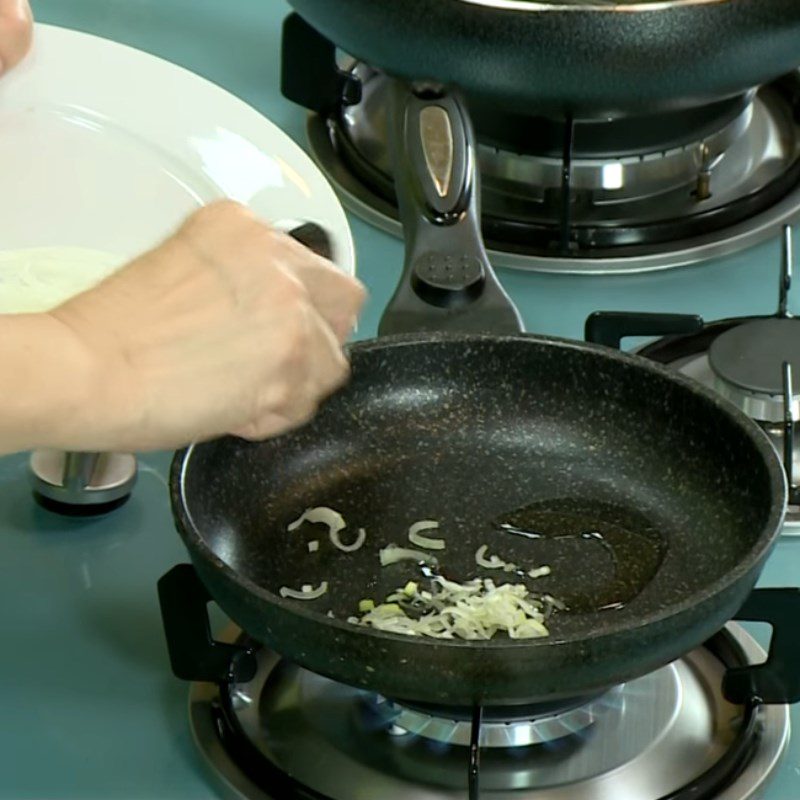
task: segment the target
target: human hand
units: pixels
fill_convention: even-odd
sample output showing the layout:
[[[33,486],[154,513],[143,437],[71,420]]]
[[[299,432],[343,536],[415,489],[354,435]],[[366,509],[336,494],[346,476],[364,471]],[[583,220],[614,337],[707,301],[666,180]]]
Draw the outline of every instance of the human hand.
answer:
[[[49,313],[78,340],[97,368],[92,400],[87,403],[86,419],[77,418],[62,438],[81,450],[146,449],[177,446],[227,433],[260,440],[307,422],[323,399],[347,380],[348,366],[342,350],[365,296],[361,285],[287,236],[259,222],[251,212],[236,203],[223,200],[194,213],[173,236],[93,289],[72,299]]]
[[[33,20],[30,6],[28,0],[0,0],[0,73],[4,73],[12,68],[24,58],[31,46],[33,27]]]

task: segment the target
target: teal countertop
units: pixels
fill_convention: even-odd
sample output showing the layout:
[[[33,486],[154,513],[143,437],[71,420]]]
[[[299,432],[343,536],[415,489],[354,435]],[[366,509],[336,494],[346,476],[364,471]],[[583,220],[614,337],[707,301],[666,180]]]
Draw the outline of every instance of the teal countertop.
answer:
[[[139,482],[130,503],[109,517],[92,520],[64,520],[34,506],[26,480],[26,458],[20,455],[0,459],[0,690],[3,723],[0,727],[0,798],[212,798],[217,796],[192,743],[187,720],[187,686],[172,677],[167,660],[155,588],[157,578],[186,555],[172,527],[165,480],[169,457],[160,453],[143,458]],[[305,113],[282,98],[278,90],[280,24],[289,7],[279,0],[39,0],[33,4],[38,19],[104,36],[143,49],[197,72],[252,104],[303,144]],[[604,308],[699,312],[709,318],[774,311],[779,247],[771,243],[723,262],[660,274],[622,278],[583,278],[502,272],[502,278],[524,314],[530,330],[578,337],[589,311]],[[372,295],[360,333],[370,335],[395,283],[403,256],[401,243],[352,218],[361,274]],[[765,585],[796,585],[800,576],[800,541],[782,541],[762,578]],[[779,775],[764,800],[793,800],[800,797],[800,747],[795,743],[781,766]]]

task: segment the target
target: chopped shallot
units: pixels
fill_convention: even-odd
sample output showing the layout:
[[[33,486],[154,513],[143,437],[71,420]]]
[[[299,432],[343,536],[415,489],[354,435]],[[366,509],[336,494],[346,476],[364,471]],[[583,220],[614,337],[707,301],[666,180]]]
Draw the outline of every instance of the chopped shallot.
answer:
[[[443,550],[446,546],[445,540],[438,538],[430,538],[422,535],[422,531],[439,529],[439,522],[432,520],[422,520],[411,525],[408,532],[408,538],[411,543],[420,548],[434,550]]]
[[[356,539],[350,544],[344,544],[339,537],[339,531],[331,530],[330,535],[331,542],[340,550],[347,553],[355,552],[362,547],[366,540],[366,532],[364,528],[359,528]]]
[[[288,525],[287,531],[292,532],[306,522],[324,524],[329,528],[329,536],[332,544],[340,550],[348,553],[357,551],[362,547],[366,539],[366,532],[364,528],[359,528],[355,540],[349,544],[344,544],[339,536],[340,532],[346,528],[346,523],[342,515],[337,511],[328,507],[321,506],[306,509],[300,517]],[[309,551],[314,552],[316,548],[312,549],[309,543]]]
[[[390,545],[380,550],[380,560],[381,566],[385,567],[398,562],[406,560],[411,560],[420,563],[424,563],[430,566],[438,566],[438,559],[430,554],[415,550],[399,547],[396,545]]]
[[[486,556],[488,549],[488,545],[483,545],[476,551],[475,558],[476,564],[486,569],[502,569],[506,567],[507,563],[496,555],[492,555],[488,560]]]
[[[315,588],[309,584],[303,585],[300,591],[295,590],[285,586],[281,587],[279,591],[281,597],[299,600],[313,600],[318,599],[328,592],[328,585],[327,581],[323,581],[319,586]]]
[[[313,507],[305,510],[300,517],[288,525],[287,531],[291,532],[297,529],[305,522],[326,524],[331,532],[337,532],[345,528],[346,524],[341,514],[334,510],[327,507]]]
[[[406,604],[388,602],[369,610],[360,618],[354,617],[349,621],[383,631],[405,635],[443,639],[490,640],[497,632],[505,632],[512,639],[540,638],[550,635],[545,623],[545,605],[521,584],[506,584],[498,586],[491,580],[479,578],[460,584],[438,576],[432,579],[433,592],[421,592],[417,589],[411,598],[407,594],[410,585],[394,594],[406,594]]]
[[[486,557],[488,546],[483,545],[476,551],[475,560],[477,565],[486,569],[501,569],[507,573],[517,572],[522,577],[523,572],[518,565],[505,561],[497,555],[492,555],[488,558]],[[524,573],[528,578],[535,579],[547,576],[551,574],[551,568],[547,565],[535,568],[533,568]]]
[[[541,567],[537,568],[530,569],[527,573],[528,577],[535,579],[547,576],[551,574],[551,568],[546,565]]]

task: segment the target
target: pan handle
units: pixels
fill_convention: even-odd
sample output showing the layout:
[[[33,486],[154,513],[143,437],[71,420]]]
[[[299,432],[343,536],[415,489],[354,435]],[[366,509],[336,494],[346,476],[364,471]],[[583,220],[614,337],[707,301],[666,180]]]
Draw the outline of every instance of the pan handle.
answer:
[[[256,675],[256,663],[252,650],[241,646],[218,642],[213,639],[208,616],[207,605],[212,598],[191,564],[179,564],[166,573],[158,582],[158,593],[169,655],[173,673],[182,680],[224,683],[249,681]]]
[[[409,84],[400,80],[392,80],[388,97],[390,105],[390,135],[394,165],[395,187],[405,240],[405,264],[400,282],[381,319],[379,329],[380,335],[425,331],[443,331],[511,334],[523,331],[523,324],[518,311],[500,284],[488,259],[481,232],[480,197],[475,137],[466,107],[457,91],[434,85]]]
[[[767,662],[763,664],[732,668],[726,674],[723,681],[723,694],[730,701],[737,704],[752,702],[767,704],[780,704],[800,702],[800,639],[797,635],[797,621],[800,617],[800,588],[764,588],[754,590],[736,616],[737,620],[768,623],[773,627]]]

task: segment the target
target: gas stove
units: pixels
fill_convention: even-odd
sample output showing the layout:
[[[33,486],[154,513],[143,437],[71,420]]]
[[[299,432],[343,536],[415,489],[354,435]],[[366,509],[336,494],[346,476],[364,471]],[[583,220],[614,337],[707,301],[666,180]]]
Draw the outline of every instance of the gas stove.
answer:
[[[467,783],[469,721],[392,705],[294,669],[264,649],[258,651],[259,664],[273,664],[267,694],[257,688],[266,671],[232,685],[243,692],[237,718],[223,707],[232,691],[214,682],[188,684],[171,676],[154,587],[157,578],[186,555],[171,520],[165,483],[169,462],[168,454],[141,455],[139,480],[128,503],[106,517],[66,520],[31,502],[27,456],[0,458],[0,580],[6,602],[0,605],[4,658],[0,658],[0,678],[7,723],[0,731],[0,797],[102,798],[159,797],[212,800],[227,795],[292,798],[277,775],[301,765],[287,759],[315,758],[317,779],[332,780],[346,758],[365,764],[375,778],[367,748],[352,755],[357,743],[382,738],[389,776],[403,782],[402,798],[459,798],[447,780],[460,780],[462,797]],[[104,0],[70,3],[36,0],[33,7],[41,20],[81,29],[136,46],[188,67],[245,98],[301,142],[307,141],[305,117],[280,96],[277,58],[281,23],[290,9],[283,0],[238,0],[235,5],[206,0],[109,4]],[[712,259],[701,268],[670,270],[651,275],[566,275],[559,258],[518,257],[555,271],[548,275],[503,271],[502,280],[534,331],[580,339],[586,317],[597,308],[697,314],[707,321],[760,317],[774,312],[775,234],[783,220],[779,204],[760,245],[733,253],[722,241],[707,251]],[[704,752],[727,753],[743,726],[734,719],[747,708],[724,701],[719,691],[722,660],[701,649],[668,669],[668,687],[691,681],[678,711],[688,738],[667,764],[646,760],[644,739],[629,778],[650,781]],[[746,761],[737,790],[732,784],[715,799],[791,800],[800,797],[800,706],[761,706],[762,744]],[[575,742],[598,745],[593,733],[627,701],[633,682],[564,716],[514,721],[509,727],[515,737],[547,737],[549,742],[516,747],[514,780],[531,781],[526,758],[549,751],[552,776]],[[362,276],[372,295],[358,335],[373,336],[382,308],[394,289],[403,259],[401,242],[351,216]],[[760,586],[798,585],[800,540],[783,536],[762,575]],[[490,744],[507,730],[489,716],[481,747],[482,794],[494,800],[510,794],[490,782],[499,755]],[[227,738],[268,719],[272,726],[253,738],[255,781]],[[411,768],[416,790],[409,790],[406,753],[426,752],[427,760]],[[275,768],[266,767],[261,748],[267,740],[281,753]],[[293,728],[319,730],[319,738],[295,747]],[[544,732],[567,722],[581,731],[566,739]],[[615,799],[614,770],[593,784]],[[322,729],[329,709],[335,726],[343,722],[336,709],[353,714],[351,725]],[[621,266],[632,273],[660,259],[656,254]],[[382,800],[367,782],[351,798]],[[642,729],[612,736],[630,749]],[[765,648],[768,636],[762,626],[746,629]],[[570,790],[550,788],[541,797],[565,800]],[[783,720],[789,715],[796,735],[784,738]],[[295,796],[320,800],[320,790],[308,789]],[[396,731],[385,730],[391,715],[399,711]],[[229,621],[214,616],[213,630],[225,629]],[[237,640],[241,634],[228,628],[224,640]],[[369,718],[384,728],[364,731]],[[658,699],[650,705],[665,717]],[[673,336],[657,342],[671,347]],[[326,122],[317,128],[330,137]],[[324,709],[315,702],[330,697]],[[614,268],[599,262],[598,271]]]
[[[467,98],[479,142],[478,159],[482,184],[482,229],[494,265],[545,271],[600,273],[637,272],[688,264],[735,252],[775,233],[781,224],[797,219],[800,209],[800,73],[793,73],[767,86],[698,108],[649,115],[640,113],[616,119],[545,118],[523,109],[516,113],[501,112],[485,99]],[[366,64],[344,57],[296,15],[284,27],[283,94],[312,110],[307,132],[312,153],[349,208],[372,223],[395,234],[401,234],[393,182],[394,173],[387,121],[388,76]]]
[[[788,707],[782,705],[734,704],[725,699],[722,689],[726,669],[763,660],[765,653],[738,624],[731,624],[723,633],[673,664],[588,699],[537,707],[485,710],[477,717],[472,710],[422,708],[393,702],[306,671],[253,643],[232,627],[224,638],[255,650],[256,668],[253,679],[225,684],[194,683],[188,707],[193,736],[224,795],[249,800],[305,799],[346,800],[364,796],[378,800],[479,798],[533,800],[595,800],[601,796],[624,800],[742,800],[760,797],[787,744],[789,733]]]

